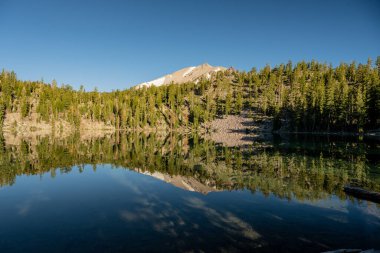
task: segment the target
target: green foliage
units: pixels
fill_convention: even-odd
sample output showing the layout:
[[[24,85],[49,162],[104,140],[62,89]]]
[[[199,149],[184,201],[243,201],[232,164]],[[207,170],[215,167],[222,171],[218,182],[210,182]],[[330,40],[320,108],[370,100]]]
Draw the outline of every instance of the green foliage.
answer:
[[[21,113],[22,117],[24,117],[28,116],[30,107],[28,101],[27,101],[23,99],[22,103],[21,104]]]
[[[0,101],[0,129],[2,128],[4,120],[5,114],[5,106],[1,100]]]
[[[315,61],[283,64],[274,67],[266,66],[260,70],[253,69],[248,72],[241,72],[231,69],[224,72],[219,72],[206,79],[197,80],[197,83],[173,84],[157,87],[132,88],[127,90],[110,92],[86,91],[82,86],[78,92],[68,85],[58,86],[55,80],[50,84],[17,80],[15,73],[3,71],[0,75],[0,124],[7,113],[19,112],[24,118],[34,112],[44,121],[65,120],[79,127],[82,119],[103,122],[121,129],[133,129],[165,127],[170,128],[197,128],[216,117],[231,114],[240,114],[243,110],[252,116],[257,111],[274,117],[274,127],[279,130],[286,125],[290,131],[346,131],[361,132],[380,128],[380,60],[378,56],[375,67],[369,60],[367,64],[341,64],[335,68]]]

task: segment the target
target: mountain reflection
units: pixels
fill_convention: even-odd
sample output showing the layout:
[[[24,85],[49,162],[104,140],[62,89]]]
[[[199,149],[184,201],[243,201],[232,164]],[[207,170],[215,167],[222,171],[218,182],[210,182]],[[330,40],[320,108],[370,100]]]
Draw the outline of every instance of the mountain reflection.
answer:
[[[197,136],[145,134],[112,133],[106,136],[94,137],[75,135],[62,138],[46,137],[27,139],[9,136],[0,140],[0,187],[9,186],[17,182],[17,175],[41,175],[49,172],[52,178],[61,173],[69,173],[75,165],[82,172],[85,164],[92,164],[95,171],[98,164],[110,164],[115,167],[129,169],[167,182],[177,187],[206,194],[213,191],[248,189],[253,192],[260,191],[265,195],[273,194],[281,198],[305,200],[316,200],[328,198],[332,193],[342,199],[348,198],[341,189],[347,184],[355,184],[374,190],[380,191],[380,162],[373,157],[378,157],[379,147],[374,144],[368,144],[364,142],[341,142],[345,145],[339,145],[339,141],[288,140],[284,141],[256,142],[249,146],[241,147],[223,147]],[[125,219],[132,219],[128,213],[121,213]]]

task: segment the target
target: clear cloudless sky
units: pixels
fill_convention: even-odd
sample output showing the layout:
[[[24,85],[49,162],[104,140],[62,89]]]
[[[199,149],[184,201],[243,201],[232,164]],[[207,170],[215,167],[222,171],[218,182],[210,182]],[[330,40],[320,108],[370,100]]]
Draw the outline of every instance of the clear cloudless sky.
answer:
[[[153,79],[184,67],[197,65],[207,62],[212,65],[232,66],[240,70],[249,70],[253,67],[260,68],[268,64],[273,66],[290,60],[294,62],[313,59],[335,65],[340,63],[353,61],[365,63],[370,56],[374,61],[380,53],[380,0],[335,0],[278,1],[210,0],[84,0],[0,0],[0,68],[15,71],[21,80],[43,80],[50,83],[54,77],[58,83],[69,84],[76,88],[83,84],[87,91],[97,87],[101,92],[127,88],[135,84]]]

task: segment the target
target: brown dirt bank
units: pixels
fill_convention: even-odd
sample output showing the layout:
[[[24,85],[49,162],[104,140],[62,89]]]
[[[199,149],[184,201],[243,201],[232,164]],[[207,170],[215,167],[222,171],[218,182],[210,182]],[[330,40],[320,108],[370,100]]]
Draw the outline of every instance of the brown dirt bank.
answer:
[[[231,147],[234,146],[241,146],[248,145],[252,144],[255,139],[261,137],[263,134],[272,132],[272,125],[271,118],[262,115],[256,114],[249,116],[247,112],[243,112],[242,114],[238,115],[231,115],[225,116],[221,118],[216,119],[204,126],[207,130],[208,134],[205,135],[205,137],[210,139],[225,146]]]

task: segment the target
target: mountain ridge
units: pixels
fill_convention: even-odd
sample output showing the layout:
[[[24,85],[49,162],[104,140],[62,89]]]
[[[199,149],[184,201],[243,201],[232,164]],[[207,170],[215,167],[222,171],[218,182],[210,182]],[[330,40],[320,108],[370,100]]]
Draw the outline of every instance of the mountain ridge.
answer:
[[[220,71],[228,70],[227,68],[222,66],[212,66],[207,63],[202,64],[197,66],[193,66],[187,67],[181,69],[153,80],[141,83],[136,85],[135,87],[138,88],[154,86],[158,86],[167,85],[171,83],[177,83],[179,84],[189,82],[193,82],[198,83],[199,79],[204,78],[208,79],[214,74]]]

